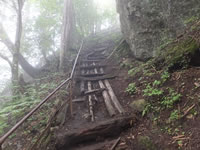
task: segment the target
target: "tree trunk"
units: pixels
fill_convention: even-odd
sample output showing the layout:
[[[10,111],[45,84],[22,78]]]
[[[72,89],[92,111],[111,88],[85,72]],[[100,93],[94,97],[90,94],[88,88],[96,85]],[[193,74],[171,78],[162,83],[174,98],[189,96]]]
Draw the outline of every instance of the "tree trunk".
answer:
[[[72,1],[70,0],[65,0],[64,3],[64,13],[62,29],[61,41],[61,45],[60,58],[59,70],[62,71],[64,70],[64,63],[67,55],[66,55],[68,51],[68,50],[70,47],[70,40],[72,25],[72,13],[73,15],[72,11],[73,9],[72,5]]]
[[[34,78],[38,77],[41,72],[41,69],[38,69],[32,66],[21,54],[22,53],[18,53],[18,60],[20,65],[24,71],[32,77]]]
[[[17,55],[20,51],[21,42],[22,28],[22,15],[23,1],[21,0],[17,0],[18,9],[17,10],[17,22],[16,33],[15,42],[14,46],[15,44],[15,49],[13,57],[12,74],[12,81],[14,89],[13,90],[13,91],[15,95],[17,90],[16,87],[18,84],[19,86],[19,78],[18,80],[19,72],[19,67],[18,60],[19,62]]]

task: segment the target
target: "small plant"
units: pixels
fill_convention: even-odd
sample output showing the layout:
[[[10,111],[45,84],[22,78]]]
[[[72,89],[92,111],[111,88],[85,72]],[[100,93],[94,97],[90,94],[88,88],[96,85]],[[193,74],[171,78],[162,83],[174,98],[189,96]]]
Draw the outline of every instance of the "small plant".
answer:
[[[162,73],[161,78],[162,83],[165,83],[170,77],[170,76],[169,72],[166,71]]]
[[[149,83],[146,88],[146,89],[143,90],[145,96],[158,96],[163,94],[163,90],[162,90],[155,88],[151,87],[151,86]]]
[[[145,107],[142,113],[143,118],[153,107],[149,102]]]
[[[178,110],[173,110],[175,111],[171,112],[170,117],[169,116],[170,121],[174,121],[179,119],[179,114]]]
[[[135,83],[130,83],[126,89],[126,92],[129,94],[134,94],[136,92],[136,88]]]
[[[128,75],[132,77],[135,76],[139,71],[140,73],[140,68],[133,68],[128,71]]]
[[[154,88],[155,86],[159,86],[161,83],[161,81],[155,80],[153,83]]]
[[[169,95],[165,97],[164,98],[162,102],[161,103],[164,107],[171,108],[172,108],[175,103],[179,101],[182,95],[174,91],[173,89],[169,88]]]
[[[154,75],[156,73],[152,72],[148,71],[150,70],[143,69],[143,73],[145,76],[149,76],[149,77]]]

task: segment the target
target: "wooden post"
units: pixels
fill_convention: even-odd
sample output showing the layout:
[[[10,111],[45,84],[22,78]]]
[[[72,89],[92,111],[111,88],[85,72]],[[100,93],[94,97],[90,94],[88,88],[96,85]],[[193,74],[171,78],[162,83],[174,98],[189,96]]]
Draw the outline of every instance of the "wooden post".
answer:
[[[72,88],[73,80],[71,80],[70,83],[70,112],[71,118],[73,115],[73,110],[72,97]]]
[[[93,106],[92,99],[92,95],[90,95],[88,96],[89,106],[89,112],[91,116],[91,121],[94,122],[94,117]],[[92,90],[92,85],[90,81],[88,83],[88,90]]]

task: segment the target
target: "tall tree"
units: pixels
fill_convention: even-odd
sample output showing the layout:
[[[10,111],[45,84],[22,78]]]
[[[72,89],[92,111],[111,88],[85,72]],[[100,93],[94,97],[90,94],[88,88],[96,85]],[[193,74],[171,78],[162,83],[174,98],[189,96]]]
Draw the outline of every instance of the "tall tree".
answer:
[[[13,12],[13,9],[17,17],[15,18],[17,18],[16,23],[15,40],[13,43],[12,41],[8,35],[2,23],[0,21],[0,42],[4,44],[10,52],[12,55],[12,61],[10,66],[11,66],[12,81],[13,85],[17,85],[18,84],[19,68],[19,63],[24,70],[26,72],[31,76],[35,78],[39,71],[39,70],[35,68],[30,64],[28,62],[21,54],[20,51],[21,47],[22,29],[22,10],[24,5],[24,1],[26,0],[13,0],[6,2],[8,1],[0,1],[0,2],[12,9]],[[0,57],[7,61],[10,64],[8,61],[10,59],[6,57],[7,56],[1,54]],[[4,57],[1,57],[2,56]]]
[[[73,29],[72,31],[73,23],[73,7],[72,0],[64,0],[64,7],[63,22],[62,26],[61,43],[60,60],[59,69],[60,71],[64,71],[65,66],[64,65],[67,58],[67,53],[69,52],[70,44],[70,40],[72,33]]]
[[[13,9],[16,13],[17,17],[16,30],[15,37],[15,41],[13,44],[12,42],[9,38],[6,32],[3,27],[2,23],[0,23],[0,36],[1,42],[5,44],[12,54],[13,56],[12,64],[6,56],[1,55],[1,57],[9,63],[11,67],[12,75],[12,82],[15,87],[18,83],[19,67],[18,63],[19,65],[18,55],[20,52],[21,39],[22,33],[22,11],[24,4],[24,0],[11,0],[10,3],[10,7],[11,5]],[[2,2],[6,3],[5,1]],[[9,3],[8,1],[7,4]]]

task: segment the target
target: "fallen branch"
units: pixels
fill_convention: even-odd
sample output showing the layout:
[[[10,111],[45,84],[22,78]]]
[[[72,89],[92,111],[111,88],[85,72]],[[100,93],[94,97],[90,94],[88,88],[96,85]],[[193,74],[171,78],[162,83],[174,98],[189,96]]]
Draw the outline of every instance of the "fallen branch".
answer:
[[[188,115],[188,114],[195,106],[195,104],[192,105],[192,106],[187,109],[184,113],[184,115],[180,118],[183,118]]]

